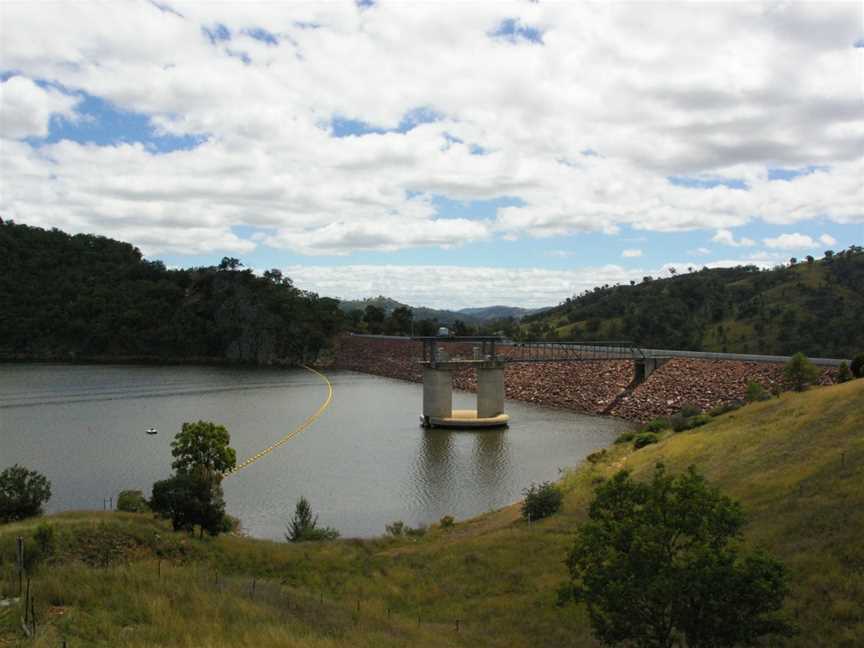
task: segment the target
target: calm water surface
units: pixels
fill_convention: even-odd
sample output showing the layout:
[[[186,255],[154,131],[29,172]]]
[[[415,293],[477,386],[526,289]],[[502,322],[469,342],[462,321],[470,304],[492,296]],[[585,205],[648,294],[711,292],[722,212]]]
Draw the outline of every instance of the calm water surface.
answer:
[[[557,478],[559,468],[573,466],[593,450],[609,444],[628,424],[611,419],[585,416],[508,401],[511,426],[503,430],[472,432],[425,430],[418,425],[422,386],[353,372],[327,372],[334,388],[334,403],[313,426],[277,450],[224,482],[227,511],[241,519],[245,531],[254,536],[281,539],[297,499],[304,494],[320,515],[319,523],[338,528],[343,536],[381,535],[385,524],[400,519],[409,524],[431,523],[448,514],[460,520],[519,500],[522,490],[533,482]],[[254,454],[296,427],[324,401],[327,391],[322,379],[304,370],[249,370],[201,367],[68,366],[58,365],[0,365],[0,469],[17,462],[44,473],[54,485],[48,511],[103,508],[103,500],[127,488],[141,489],[148,495],[153,482],[170,475],[170,442],[184,421],[212,420],[228,427],[239,461]],[[474,408],[474,394],[454,392],[454,407]],[[153,437],[144,433],[151,425],[161,432]]]

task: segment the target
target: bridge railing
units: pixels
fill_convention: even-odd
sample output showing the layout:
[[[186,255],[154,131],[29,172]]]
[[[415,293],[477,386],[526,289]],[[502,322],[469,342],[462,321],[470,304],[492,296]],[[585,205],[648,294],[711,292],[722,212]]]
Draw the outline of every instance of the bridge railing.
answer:
[[[499,357],[504,361],[509,363],[524,362],[567,362],[597,360],[613,360],[617,359],[628,360],[645,358],[645,353],[631,341],[503,341],[498,344]]]

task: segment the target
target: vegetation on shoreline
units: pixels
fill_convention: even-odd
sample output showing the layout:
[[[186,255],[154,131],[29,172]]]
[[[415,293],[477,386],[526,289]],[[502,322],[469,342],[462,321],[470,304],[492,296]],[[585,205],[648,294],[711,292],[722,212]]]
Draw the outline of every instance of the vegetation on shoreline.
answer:
[[[129,359],[139,362],[207,361],[258,364],[295,364],[313,360],[342,325],[338,301],[298,289],[276,269],[258,276],[234,259],[227,258],[218,266],[170,270],[160,261],[147,261],[134,246],[96,235],[69,235],[57,229],[45,230],[0,220],[0,294],[5,295],[0,315],[0,358],[22,360],[108,360]]]
[[[63,637],[72,645],[151,646],[460,646],[595,646],[585,610],[580,604],[555,607],[557,589],[567,580],[566,558],[577,528],[584,522],[595,488],[625,467],[637,481],[649,480],[659,460],[671,474],[682,474],[691,464],[726,495],[740,501],[750,522],[743,530],[746,546],[769,548],[787,567],[791,586],[784,610],[801,629],[787,646],[856,646],[864,642],[864,555],[860,539],[864,523],[864,381],[856,380],[839,385],[788,394],[716,416],[703,426],[682,432],[660,431],[656,443],[635,451],[630,444],[619,444],[565,475],[558,486],[565,495],[561,512],[530,524],[521,518],[519,504],[444,528],[432,526],[425,535],[310,543],[275,543],[228,535],[199,540],[175,533],[148,514],[69,513],[0,526],[0,587],[7,596],[13,590],[14,537],[23,534],[32,549],[39,525],[53,526],[53,549],[34,566],[33,586],[41,632],[32,646],[56,646]],[[17,627],[0,624],[1,639],[17,637]]]

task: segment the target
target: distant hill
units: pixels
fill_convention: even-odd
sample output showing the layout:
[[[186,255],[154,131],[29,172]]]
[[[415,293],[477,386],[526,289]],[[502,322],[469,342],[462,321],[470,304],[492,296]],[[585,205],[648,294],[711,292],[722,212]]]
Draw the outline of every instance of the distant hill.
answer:
[[[48,230],[0,220],[0,359],[27,360],[71,360],[189,362],[237,362],[254,364],[297,363],[312,360],[339,329],[343,318],[335,301],[295,288],[290,280],[271,270],[261,277],[241,268],[238,260],[225,258],[220,266],[170,270],[160,261],[147,261],[135,246],[104,237],[84,234],[70,235],[56,229]]]
[[[647,347],[746,353],[789,354],[800,351],[812,356],[850,357],[864,349],[864,248],[854,246],[837,254],[830,251],[820,260],[809,259],[791,266],[760,271],[756,266],[704,269],[661,279],[644,278],[639,284],[599,287],[575,297],[554,308],[522,318],[522,333],[528,337],[554,337],[566,339],[629,339]]]
[[[458,320],[468,324],[476,325],[507,318],[519,319],[529,314],[540,312],[545,309],[527,309],[518,307],[499,305],[485,307],[465,308],[457,310],[437,309],[411,306],[384,296],[380,296],[357,300],[340,300],[340,309],[347,313],[356,310],[364,310],[369,304],[381,309],[389,316],[394,310],[400,307],[406,307],[412,309],[415,321],[424,320],[436,320],[442,324],[451,324]]]

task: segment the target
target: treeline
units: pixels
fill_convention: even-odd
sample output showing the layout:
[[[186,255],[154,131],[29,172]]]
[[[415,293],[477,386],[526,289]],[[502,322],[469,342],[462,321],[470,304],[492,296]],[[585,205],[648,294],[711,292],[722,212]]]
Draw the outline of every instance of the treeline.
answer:
[[[789,265],[761,271],[755,266],[693,270],[660,279],[647,276],[639,283],[598,287],[567,300],[554,309],[522,319],[526,337],[589,339],[629,339],[647,347],[750,353],[791,354],[801,350],[809,356],[851,357],[864,347],[864,248],[852,246],[840,253],[828,250],[820,261],[808,256],[805,260],[791,259]]]
[[[511,317],[490,320],[482,323],[470,323],[460,319],[450,322],[443,322],[435,318],[416,319],[413,309],[402,304],[389,313],[382,307],[368,303],[363,309],[352,309],[346,315],[346,327],[350,332],[360,333],[411,336],[428,336],[437,335],[440,327],[445,326],[454,335],[503,335],[507,337],[519,337],[520,330],[517,319]]]
[[[298,289],[276,269],[257,276],[235,259],[226,257],[219,266],[175,270],[166,268],[162,262],[145,260],[135,246],[96,235],[70,235],[56,229],[47,230],[0,220],[0,357],[11,359],[117,359],[170,361],[208,361],[262,364],[280,363],[293,364],[313,359],[343,324],[337,301]]]

